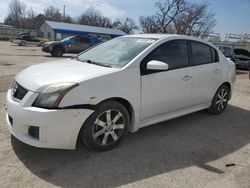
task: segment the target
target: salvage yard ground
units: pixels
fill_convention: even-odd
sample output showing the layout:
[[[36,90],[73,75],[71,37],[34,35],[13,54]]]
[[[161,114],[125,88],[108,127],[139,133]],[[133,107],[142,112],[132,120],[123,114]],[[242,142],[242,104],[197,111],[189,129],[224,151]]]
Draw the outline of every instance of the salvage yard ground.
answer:
[[[7,42],[0,42],[0,158],[0,187],[84,187],[115,187],[119,186],[130,187],[219,187],[250,187],[250,80],[246,71],[237,71],[237,79],[232,99],[226,111],[221,115],[213,116],[203,111],[165,122],[140,130],[136,133],[128,135],[121,145],[113,150],[101,153],[90,151],[79,143],[76,151],[41,149],[35,148],[22,143],[10,135],[6,127],[4,106],[6,91],[17,73],[28,66],[39,63],[61,59],[52,57],[48,54],[41,52],[41,47],[20,47]],[[64,58],[69,58],[71,54],[65,54]]]

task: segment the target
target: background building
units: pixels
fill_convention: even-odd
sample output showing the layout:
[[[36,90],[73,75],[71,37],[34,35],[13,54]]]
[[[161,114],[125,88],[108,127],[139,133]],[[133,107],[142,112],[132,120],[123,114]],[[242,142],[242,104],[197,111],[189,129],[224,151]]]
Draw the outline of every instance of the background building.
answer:
[[[73,35],[80,35],[91,36],[99,38],[104,41],[108,40],[115,37],[121,36],[127,34],[122,31],[117,29],[108,28],[91,26],[75,24],[71,24],[67,23],[50,21],[45,21],[39,29],[39,36],[44,38],[48,38],[48,39],[53,41],[56,40],[60,40]]]
[[[8,25],[0,24],[0,40],[5,40],[3,39],[9,40],[10,37],[14,37],[19,34],[22,33],[29,33],[33,36],[37,36],[37,31],[35,30],[25,29],[15,28],[14,26]]]

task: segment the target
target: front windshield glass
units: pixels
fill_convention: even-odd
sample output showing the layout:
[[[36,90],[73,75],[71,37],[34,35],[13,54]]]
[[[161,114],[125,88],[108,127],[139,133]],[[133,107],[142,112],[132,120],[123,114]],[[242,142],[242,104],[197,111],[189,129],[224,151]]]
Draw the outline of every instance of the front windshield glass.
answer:
[[[79,55],[77,58],[80,61],[85,61],[89,60],[94,62],[98,62],[99,64],[108,65],[112,67],[122,67],[128,63],[146,48],[154,42],[157,40],[153,39],[137,38],[131,37],[119,37],[121,38],[116,38],[107,42],[105,42]]]
[[[70,41],[71,38],[73,38],[73,36],[69,37],[66,38],[61,40],[61,42],[65,42]]]

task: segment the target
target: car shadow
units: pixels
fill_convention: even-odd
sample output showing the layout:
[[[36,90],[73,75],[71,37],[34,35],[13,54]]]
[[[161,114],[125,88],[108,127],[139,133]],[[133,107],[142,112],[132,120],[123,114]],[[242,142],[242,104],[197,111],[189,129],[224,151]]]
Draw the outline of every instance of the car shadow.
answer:
[[[60,57],[55,57],[51,55],[44,55],[44,57],[55,58],[55,59],[64,58],[70,58],[74,56],[72,55],[64,55]]]
[[[110,151],[104,152],[98,152],[92,151],[80,144],[75,151],[60,150],[42,149],[35,148],[22,143],[13,137],[11,139],[12,145],[15,153],[25,166],[33,173],[44,180],[60,187],[114,187],[119,186],[175,170],[192,166],[197,166],[211,172],[220,174],[224,173],[223,169],[209,166],[207,163],[223,157],[238,150],[246,145],[250,143],[250,111],[229,105],[226,111],[220,115],[211,115],[203,111],[192,114],[142,129],[136,133],[128,134],[120,146]]]
[[[248,74],[249,71],[247,70],[243,70],[239,69],[241,70],[236,70],[236,75],[247,74]]]

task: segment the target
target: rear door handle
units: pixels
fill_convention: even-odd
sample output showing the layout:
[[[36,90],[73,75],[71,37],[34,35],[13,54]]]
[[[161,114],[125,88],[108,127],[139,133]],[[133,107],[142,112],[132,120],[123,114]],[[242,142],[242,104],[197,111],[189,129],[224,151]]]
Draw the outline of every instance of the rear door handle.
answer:
[[[221,71],[219,69],[215,69],[213,72],[217,74]]]
[[[187,81],[191,79],[192,77],[193,76],[185,75],[182,79],[183,81]]]

